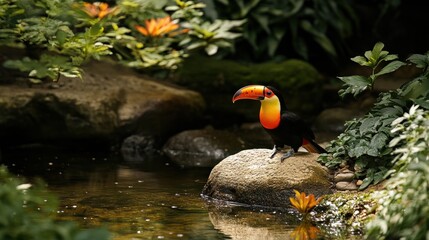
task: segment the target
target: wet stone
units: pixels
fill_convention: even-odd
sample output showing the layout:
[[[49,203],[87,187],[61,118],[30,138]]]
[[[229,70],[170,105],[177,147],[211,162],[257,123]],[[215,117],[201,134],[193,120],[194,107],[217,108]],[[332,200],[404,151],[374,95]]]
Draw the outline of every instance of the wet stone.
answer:
[[[271,159],[272,149],[251,149],[242,151],[226,158],[213,168],[206,184],[203,190],[203,195],[213,199],[236,202],[251,205],[255,205],[271,207],[290,207],[289,198],[294,196],[294,189],[309,194],[313,194],[317,197],[326,194],[331,193],[331,187],[330,176],[327,169],[322,166],[316,161],[318,154],[303,152],[299,152],[283,161],[280,159],[283,154],[277,154]]]
[[[163,151],[172,161],[182,167],[213,167],[223,159],[228,156],[236,153],[245,148],[244,142],[238,138],[238,136],[228,131],[211,129],[204,129],[200,130],[192,130],[184,131],[170,138],[164,146]]]

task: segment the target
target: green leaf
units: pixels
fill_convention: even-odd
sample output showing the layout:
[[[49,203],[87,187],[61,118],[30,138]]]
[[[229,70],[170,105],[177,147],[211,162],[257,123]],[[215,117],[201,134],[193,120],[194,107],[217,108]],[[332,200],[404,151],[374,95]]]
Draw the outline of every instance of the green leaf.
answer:
[[[373,117],[371,118],[367,118],[363,120],[359,128],[359,131],[361,135],[363,135],[369,132],[371,133],[376,131],[376,126],[380,123],[380,119],[377,117]]]
[[[374,169],[369,169],[366,174],[367,177],[364,179],[362,184],[359,188],[359,190],[362,190],[368,187],[374,180]]]
[[[352,76],[338,77],[341,81],[345,82],[347,85],[360,87],[367,86],[371,84],[371,81],[367,78],[363,76],[358,75],[354,75]]]
[[[395,117],[399,116],[403,114],[403,110],[399,108],[395,107],[386,107],[381,109],[380,110],[380,114],[385,115],[383,116]],[[391,120],[391,118],[388,119]]]
[[[90,35],[95,36],[99,36],[102,32],[103,34],[104,29],[102,25],[99,23],[96,24],[90,27],[89,31]]]
[[[405,62],[398,61],[394,61],[392,62],[391,62],[384,67],[377,73],[374,75],[377,76],[377,77],[385,74],[390,73],[397,70],[399,68],[407,64],[403,63]]]
[[[357,56],[352,58],[351,59],[351,60],[357,63],[362,66],[370,66],[371,64],[365,57],[361,56]]]
[[[393,54],[388,54],[390,55],[386,55],[386,56],[382,58],[382,61],[387,61],[385,62],[390,61],[397,59],[398,57],[397,55]]]
[[[338,78],[345,83],[345,89],[341,89],[339,92],[340,96],[343,97],[346,95],[350,93],[356,96],[367,89],[367,88],[373,86],[371,85],[371,81],[370,79],[363,76],[355,75],[351,76],[339,77]]]
[[[210,44],[206,46],[205,49],[206,53],[211,56],[212,55],[216,54],[218,50],[218,46],[213,44]]]
[[[371,140],[370,146],[375,148],[379,150],[386,146],[387,144],[388,136],[386,134],[382,133],[377,133],[376,136],[375,134]]]
[[[371,53],[371,57],[376,61],[380,58],[380,54],[381,54],[383,47],[384,49],[384,44],[381,42],[377,42],[374,46],[372,51]],[[388,52],[386,52],[385,54],[386,56]]]
[[[334,56],[337,54],[335,48],[330,40],[325,34],[315,27],[308,21],[302,21],[301,23],[301,27],[306,31],[313,35],[315,40],[322,48],[324,50],[331,55]]]
[[[429,100],[427,99],[423,99],[419,98],[421,99],[415,99],[414,102],[420,106],[428,110],[429,110]]]
[[[413,63],[419,68],[426,68],[428,66],[429,62],[429,53],[425,55],[419,54],[414,54],[410,56],[407,60]]]

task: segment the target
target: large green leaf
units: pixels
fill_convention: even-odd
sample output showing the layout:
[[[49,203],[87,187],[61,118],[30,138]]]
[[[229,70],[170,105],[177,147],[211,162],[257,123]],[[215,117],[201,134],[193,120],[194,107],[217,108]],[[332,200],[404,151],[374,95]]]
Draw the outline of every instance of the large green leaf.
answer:
[[[424,55],[420,54],[414,54],[410,56],[407,60],[413,63],[419,68],[427,68],[427,67],[429,64],[429,51],[428,53]]]
[[[405,62],[399,61],[395,61],[391,62],[385,66],[378,72],[374,75],[377,76],[378,76],[393,72],[400,68],[401,67],[407,64],[403,63]]]

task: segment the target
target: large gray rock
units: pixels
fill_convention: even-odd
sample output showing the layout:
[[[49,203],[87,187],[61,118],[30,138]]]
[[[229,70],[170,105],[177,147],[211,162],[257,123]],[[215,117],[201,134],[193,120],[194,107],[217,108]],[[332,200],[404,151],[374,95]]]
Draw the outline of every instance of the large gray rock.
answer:
[[[180,166],[185,167],[212,167],[219,163],[223,159],[230,155],[234,154],[245,148],[245,143],[237,137],[237,135],[228,131],[211,129],[204,129],[200,130],[190,130],[182,132],[170,138],[162,149],[171,160]]]
[[[327,109],[321,112],[315,121],[315,127],[318,131],[335,133],[337,135],[341,133],[345,130],[345,125],[344,127],[345,122],[351,120],[356,117],[360,117],[364,115],[366,111],[360,109],[340,108],[330,108],[332,109]]]
[[[242,203],[252,205],[258,205],[274,207],[290,207],[289,197],[294,196],[293,189],[309,194],[313,194],[317,197],[326,194],[331,193],[331,187],[330,176],[327,170],[316,162],[318,154],[300,152],[282,162],[280,159],[281,154],[277,154],[274,158],[270,159],[271,150],[267,149],[253,149],[242,151],[225,159],[213,168],[206,184],[203,190],[202,194],[211,198]]]
[[[221,130],[208,128],[197,130],[187,130],[173,136],[166,143],[163,148],[163,152],[175,163],[183,167],[213,167],[225,158],[242,150],[257,147],[269,147],[273,146],[271,138],[261,126],[258,122],[256,127],[247,125],[237,130]]]
[[[55,141],[59,139],[71,140],[94,139],[109,139],[127,136],[133,133],[140,133],[165,137],[191,126],[195,126],[201,118],[205,108],[205,104],[201,95],[193,91],[182,89],[151,80],[127,68],[117,64],[105,62],[93,62],[84,67],[85,72],[83,80],[61,78],[58,84],[59,88],[53,89],[47,85],[37,85],[30,87],[23,85],[0,85],[0,141],[15,142],[19,143],[37,141]]]

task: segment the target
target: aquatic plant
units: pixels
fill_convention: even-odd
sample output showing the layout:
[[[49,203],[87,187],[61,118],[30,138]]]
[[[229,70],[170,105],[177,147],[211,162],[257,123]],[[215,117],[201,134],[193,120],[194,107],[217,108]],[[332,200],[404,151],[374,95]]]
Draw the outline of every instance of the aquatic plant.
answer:
[[[304,215],[308,213],[321,201],[322,197],[319,197],[317,200],[313,194],[306,195],[304,192],[300,192],[296,190],[294,190],[295,194],[295,198],[290,197],[289,199],[292,206],[302,214],[304,214]]]

